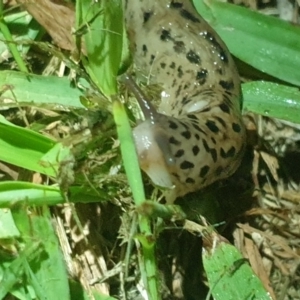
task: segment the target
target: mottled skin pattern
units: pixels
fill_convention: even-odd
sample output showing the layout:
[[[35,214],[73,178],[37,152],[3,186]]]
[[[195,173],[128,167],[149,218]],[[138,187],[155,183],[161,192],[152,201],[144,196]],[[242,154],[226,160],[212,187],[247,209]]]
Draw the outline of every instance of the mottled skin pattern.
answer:
[[[142,169],[151,177],[155,184],[173,189],[171,200],[186,193],[198,190],[216,181],[227,177],[233,173],[239,165],[244,151],[245,139],[245,130],[241,115],[241,93],[239,76],[232,58],[227,48],[210,26],[202,19],[188,0],[175,1],[167,0],[126,0],[124,4],[126,25],[135,64],[137,70],[147,76],[151,83],[160,83],[163,87],[162,100],[157,113],[155,112],[133,131]]]

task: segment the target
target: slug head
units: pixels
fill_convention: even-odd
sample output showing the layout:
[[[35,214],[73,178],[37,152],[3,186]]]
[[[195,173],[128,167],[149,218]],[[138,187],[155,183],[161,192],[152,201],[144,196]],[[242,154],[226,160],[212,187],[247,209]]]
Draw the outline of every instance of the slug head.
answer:
[[[174,184],[172,180],[171,172],[176,170],[175,162],[170,146],[168,142],[169,138],[167,133],[159,123],[152,120],[146,120],[137,126],[133,131],[134,138],[137,151],[139,159],[140,166],[143,171],[149,176],[155,185],[168,188],[173,188]],[[161,118],[166,116],[160,115]]]

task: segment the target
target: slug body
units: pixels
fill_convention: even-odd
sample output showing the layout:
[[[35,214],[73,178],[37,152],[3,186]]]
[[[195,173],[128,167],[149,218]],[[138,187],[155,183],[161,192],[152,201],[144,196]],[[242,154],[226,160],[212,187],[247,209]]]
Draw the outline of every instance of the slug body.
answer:
[[[158,83],[163,87],[161,103],[156,111],[145,99],[141,105],[146,119],[134,129],[134,136],[141,167],[150,177],[155,184],[164,187],[173,188],[173,199],[186,194],[200,189],[216,181],[230,176],[238,167],[241,161],[244,150],[245,140],[245,130],[241,115],[241,90],[239,76],[233,60],[226,46],[215,32],[198,14],[189,0],[124,0],[125,22],[137,72],[143,74],[153,83]]]

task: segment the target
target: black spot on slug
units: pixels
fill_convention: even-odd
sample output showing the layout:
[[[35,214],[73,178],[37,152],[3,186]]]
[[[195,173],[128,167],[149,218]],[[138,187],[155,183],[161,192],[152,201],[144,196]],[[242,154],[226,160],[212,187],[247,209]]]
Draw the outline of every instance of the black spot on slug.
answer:
[[[175,78],[172,83],[172,87],[174,87],[177,83],[177,82],[176,78]]]
[[[184,18],[191,21],[195,23],[200,23],[200,20],[195,16],[191,13],[184,9],[181,9],[180,11],[180,15]]]
[[[180,8],[184,5],[183,4],[179,2],[175,2],[171,1],[171,5],[170,3],[171,8],[179,9]]]
[[[194,164],[191,162],[184,160],[186,161],[184,161],[180,164],[180,168],[183,170],[187,169],[194,168]]]
[[[241,129],[240,125],[236,123],[232,123],[232,127],[233,131],[238,133],[242,130]]]
[[[188,127],[185,123],[180,121],[180,124],[186,129],[188,129]]]
[[[219,83],[220,86],[226,90],[232,90],[234,87],[234,83],[232,81],[228,82],[229,81],[220,80]]]
[[[169,123],[169,128],[173,129],[177,129],[178,127],[178,125],[174,122],[170,120],[168,121]]]
[[[196,79],[200,84],[204,84],[206,81],[207,76],[208,72],[206,69],[201,69],[201,70],[197,72]]]
[[[189,119],[198,121],[198,117],[193,114],[188,114],[187,116]]]
[[[200,137],[197,133],[193,135],[195,136],[195,137],[198,141],[200,138]]]
[[[180,65],[177,70],[178,74],[178,77],[181,78],[182,78],[183,74],[182,68]]]
[[[170,31],[166,30],[162,30],[160,37],[161,40],[163,41],[167,41],[172,39],[170,33]]]
[[[184,100],[182,102],[183,105],[185,105],[191,102],[192,100],[193,99],[188,99],[184,98]]]
[[[177,173],[174,172],[170,174],[173,174],[171,175],[177,178],[179,181],[180,177]]]
[[[176,140],[174,137],[170,137],[169,142],[170,143],[176,145],[180,145],[181,143],[181,142]]]
[[[193,100],[191,99],[184,99],[182,102],[183,105],[185,105],[191,102]]]
[[[183,149],[179,149],[175,154],[175,157],[178,158],[184,155],[184,150]]]
[[[143,16],[143,23],[146,23],[150,18],[153,14],[153,12],[145,12]]]
[[[214,133],[218,133],[219,132],[219,128],[217,126],[214,121],[208,120],[206,123],[206,125],[209,129],[211,131]]]
[[[191,134],[190,131],[185,131],[180,134],[187,139],[190,139],[191,138]]]
[[[222,111],[226,113],[229,113],[230,111],[229,106],[227,104],[223,103],[222,102],[219,106]]]
[[[176,67],[176,66],[175,62],[173,62],[168,66],[172,69],[175,69]]]
[[[176,95],[175,93],[176,97],[177,99],[181,91],[182,86],[180,84],[177,90],[176,91]]]
[[[219,117],[215,117],[221,125],[225,128],[227,127],[226,123],[223,119]]]
[[[230,158],[234,157],[234,156],[236,152],[236,150],[234,146],[232,146],[226,153],[225,151],[221,146],[220,154],[222,158],[227,159],[225,158]]]
[[[191,99],[188,99],[186,95],[182,100],[182,104],[185,105],[189,103],[190,101],[191,103]]]
[[[144,54],[144,57],[146,55],[148,50],[146,45],[144,44],[143,43],[142,50]]]
[[[186,178],[185,182],[187,183],[194,184],[195,182],[195,180],[189,177],[187,178]]]
[[[192,126],[198,131],[206,135],[207,135],[205,131],[200,128],[199,125],[195,124],[197,123],[192,123]]]
[[[191,50],[186,54],[186,58],[192,63],[196,64],[200,64],[201,62],[200,56],[197,54],[192,50]]]
[[[209,171],[210,167],[209,169],[209,166],[205,165],[207,166],[202,167],[200,170],[199,176],[202,178],[206,176]]]
[[[219,56],[222,61],[226,63],[228,63],[228,58],[225,50],[214,37],[212,33],[208,32],[202,35],[214,46],[219,53]],[[222,71],[220,70],[219,72],[221,73]]]
[[[223,93],[223,97],[224,103],[228,105],[229,106],[231,106],[232,102],[231,104],[231,99],[229,97],[226,93]]]
[[[211,110],[211,109],[212,108],[208,107],[200,111],[203,112],[207,112]]]
[[[205,37],[208,41],[209,39],[209,42],[219,50],[223,49],[215,38],[213,34],[211,32],[207,32],[205,33]]]
[[[166,67],[166,63],[160,63],[161,68],[164,69]]]
[[[214,44],[215,40],[215,39],[211,33],[209,32],[204,32],[203,35],[205,38],[206,39],[210,41],[210,43]]]
[[[228,57],[225,51],[223,50],[225,49],[220,49],[219,54],[220,54],[220,58],[223,62],[228,63]]]
[[[174,45],[173,48],[175,52],[179,54],[181,53],[185,53],[186,51],[184,42],[180,41],[174,41]]]
[[[150,57],[150,65],[152,65],[155,58],[155,55],[152,54]]]
[[[202,141],[204,148],[206,151],[206,152],[210,152],[210,149],[205,139],[202,140]]]
[[[196,145],[194,145],[192,149],[193,154],[196,156],[200,151],[199,147]]]
[[[210,153],[214,162],[218,161],[217,160],[217,153],[216,149],[212,149],[214,148],[210,149]]]

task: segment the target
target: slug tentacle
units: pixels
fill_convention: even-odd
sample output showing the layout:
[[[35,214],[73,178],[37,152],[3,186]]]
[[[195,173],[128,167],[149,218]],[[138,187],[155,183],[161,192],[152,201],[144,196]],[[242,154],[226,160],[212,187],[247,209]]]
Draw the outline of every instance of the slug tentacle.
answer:
[[[125,21],[131,49],[137,71],[150,78],[150,82],[159,84],[163,87],[161,102],[157,111],[130,77],[124,81],[136,96],[143,111],[146,120],[135,128],[133,132],[141,167],[157,185],[173,188],[173,193],[177,197],[202,188],[216,181],[227,177],[235,172],[241,161],[245,144],[245,130],[241,115],[241,90],[239,76],[233,60],[226,46],[215,32],[197,13],[189,0],[124,0]]]
[[[129,74],[125,74],[122,78],[123,81],[127,87],[135,96],[146,119],[154,120],[155,116],[157,113],[156,109],[154,107],[150,101],[148,100],[146,96],[143,92],[137,85]]]

